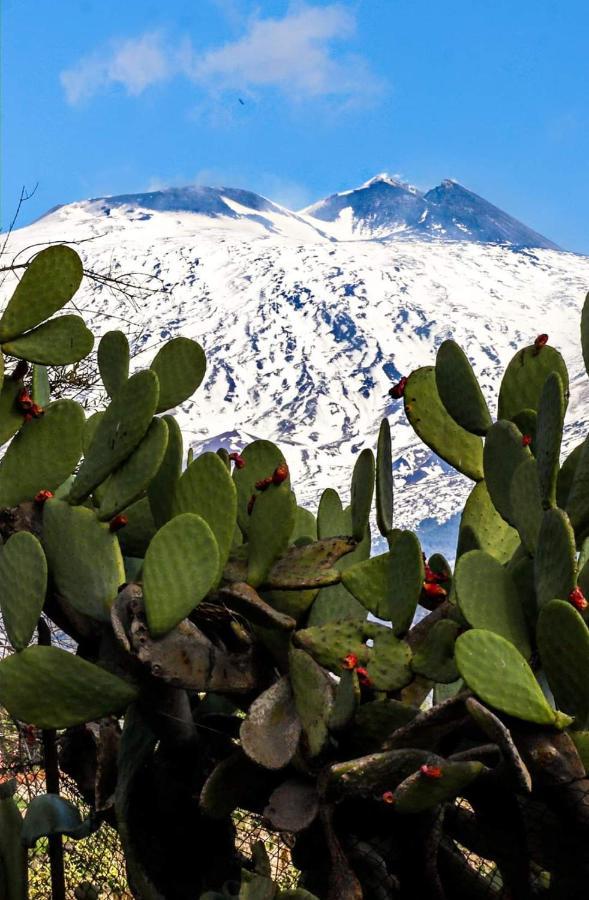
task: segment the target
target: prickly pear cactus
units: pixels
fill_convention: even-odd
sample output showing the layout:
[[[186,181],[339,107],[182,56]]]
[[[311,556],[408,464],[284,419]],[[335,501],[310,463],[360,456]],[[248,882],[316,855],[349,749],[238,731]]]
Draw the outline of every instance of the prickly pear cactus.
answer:
[[[117,827],[125,850],[131,890],[141,900],[249,897],[342,900],[489,896],[485,871],[474,872],[459,846],[493,861],[511,897],[581,898],[589,880],[589,691],[589,628],[584,590],[589,586],[589,444],[580,445],[561,464],[561,444],[569,381],[563,358],[544,335],[516,353],[504,376],[497,406],[489,403],[465,354],[452,340],[441,345],[434,366],[419,369],[390,390],[420,438],[475,483],[462,514],[455,567],[437,553],[425,560],[418,537],[394,519],[391,437],[387,420],[381,423],[377,445],[359,452],[346,499],[327,486],[316,511],[297,506],[295,477],[281,449],[266,439],[185,458],[181,432],[171,412],[197,389],[206,372],[200,345],[179,335],[163,346],[147,369],[136,370],[125,334],[108,331],[98,345],[98,363],[108,403],[87,419],[76,402],[50,399],[46,366],[65,365],[91,350],[94,336],[70,313],[51,318],[70,301],[82,279],[82,262],[69,247],[51,247],[35,256],[0,317],[0,442],[0,612],[15,654],[0,662],[0,703],[21,723],[61,731],[60,744],[74,778],[87,788],[89,772],[96,784],[95,808],[88,823],[54,794],[32,807],[23,821],[7,786],[0,784],[0,893],[16,900],[26,897],[25,843],[45,834],[80,839],[104,820]],[[248,859],[238,848],[232,815],[236,809],[263,816],[267,831],[287,831],[300,884],[287,890],[273,879],[261,844]],[[77,654],[44,645],[47,619],[70,636]],[[546,807],[543,840],[529,841],[533,812]],[[370,557],[370,523],[375,520],[388,549]],[[584,309],[582,340],[586,360],[589,310]]]

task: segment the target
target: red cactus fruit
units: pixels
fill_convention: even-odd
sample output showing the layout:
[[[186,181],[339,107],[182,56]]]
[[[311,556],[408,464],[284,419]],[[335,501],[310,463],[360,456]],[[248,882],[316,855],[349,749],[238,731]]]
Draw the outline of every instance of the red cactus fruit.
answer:
[[[251,515],[256,501],[256,495],[252,494],[248,502],[247,507],[247,511],[248,515]]]
[[[383,793],[381,798],[384,803],[391,805],[395,803],[395,797],[392,791],[388,790]]]
[[[448,578],[444,573],[440,573],[436,572],[431,568],[427,562],[424,563],[425,575],[425,582],[429,584],[444,581]]]
[[[394,399],[399,399],[403,397],[405,390],[406,385],[408,380],[407,377],[403,376],[398,383],[393,386],[388,392],[390,396]]]
[[[568,598],[572,605],[580,612],[586,610],[589,604],[586,599],[582,590],[577,586],[570,592]]]
[[[549,338],[548,334],[542,333],[536,337],[534,342],[534,346],[538,348],[545,346]]]
[[[115,532],[125,527],[128,523],[128,517],[123,514],[118,514],[111,519],[109,523],[109,529],[111,532]]]
[[[243,469],[246,465],[246,461],[239,453],[235,452],[229,454],[229,459],[233,461],[237,469]]]
[[[440,779],[443,775],[441,768],[439,766],[425,765],[420,766],[420,772],[424,777],[432,779]]]
[[[531,445],[532,441],[532,439],[531,435],[525,434],[522,437],[521,442],[522,446],[526,447]]]
[[[10,376],[11,380],[16,381],[22,380],[28,373],[29,367],[26,361],[22,360],[17,363]]]
[[[43,505],[46,501],[53,498],[54,496],[53,492],[49,490],[41,490],[34,496],[34,502],[39,505]]]
[[[273,473],[272,478],[272,483],[277,486],[284,482],[289,476],[289,472],[287,464],[284,462],[277,466]]]
[[[273,482],[272,476],[269,476],[256,482],[255,485],[256,490],[265,491]]]
[[[17,404],[23,412],[28,412],[32,410],[34,404],[32,398],[27,390],[28,389],[23,388],[17,395]]]
[[[356,668],[358,664],[358,657],[352,653],[348,653],[344,658],[342,664],[343,668],[346,669],[351,670]]]
[[[26,412],[23,417],[23,422],[28,422],[32,421],[34,415],[30,412]]]
[[[366,668],[362,667],[357,667],[356,670],[360,684],[365,687],[372,687],[372,681],[370,677]]]
[[[44,408],[37,404],[33,404],[31,408],[31,413],[34,418],[38,418],[42,417],[45,413]]]
[[[437,583],[425,581],[422,586],[422,592],[427,595],[431,599],[442,599],[447,596],[447,590]]]

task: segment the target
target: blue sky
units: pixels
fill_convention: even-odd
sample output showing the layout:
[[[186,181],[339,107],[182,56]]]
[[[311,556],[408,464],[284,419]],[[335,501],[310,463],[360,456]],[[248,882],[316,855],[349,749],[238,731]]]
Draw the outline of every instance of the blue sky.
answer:
[[[52,206],[82,198],[192,183],[225,184],[253,189],[295,209],[386,170],[426,189],[451,176],[568,249],[589,253],[589,4],[584,0],[374,0],[288,2],[284,0],[123,0],[3,0],[2,167],[1,221],[4,229],[11,219],[22,186],[39,185],[18,221],[24,225]]]

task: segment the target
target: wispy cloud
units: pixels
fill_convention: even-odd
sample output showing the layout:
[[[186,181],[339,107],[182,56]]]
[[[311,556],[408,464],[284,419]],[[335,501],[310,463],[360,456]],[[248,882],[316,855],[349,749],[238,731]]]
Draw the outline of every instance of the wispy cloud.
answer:
[[[298,5],[281,18],[263,18],[258,15],[250,19],[244,34],[234,41],[200,52],[196,51],[189,36],[185,35],[180,41],[166,41],[160,32],[151,32],[124,41],[114,42],[60,74],[68,103],[77,104],[114,85],[120,85],[132,96],[138,95],[152,85],[179,76],[188,78],[208,94],[216,95],[227,90],[254,92],[272,87],[294,101],[328,97],[351,101],[373,97],[382,87],[363,56],[349,54],[341,47],[353,37],[355,30],[355,16],[347,6],[336,3],[325,6]]]

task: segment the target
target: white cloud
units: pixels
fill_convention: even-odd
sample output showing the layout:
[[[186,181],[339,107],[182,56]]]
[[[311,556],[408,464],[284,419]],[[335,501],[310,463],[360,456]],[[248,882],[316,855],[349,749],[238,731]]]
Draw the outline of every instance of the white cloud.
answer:
[[[294,101],[324,97],[339,98],[347,102],[369,97],[379,92],[381,85],[361,56],[343,54],[337,46],[353,37],[355,29],[355,16],[345,5],[336,3],[324,6],[297,5],[281,18],[251,17],[243,37],[199,54],[187,35],[181,41],[165,42],[159,33],[148,33],[136,38],[110,45],[102,54],[95,53],[60,75],[69,102],[75,104],[114,84],[121,84],[130,95],[138,95],[149,86],[178,75],[185,76],[213,96],[228,90],[243,92],[275,88]]]
[[[85,100],[112,84],[121,84],[129,95],[136,96],[151,85],[171,77],[177,71],[168,49],[164,47],[161,35],[157,33],[147,33],[137,38],[112,43],[103,54],[96,53],[79,61],[77,65],[61,73],[60,79],[69,103],[75,104]]]

